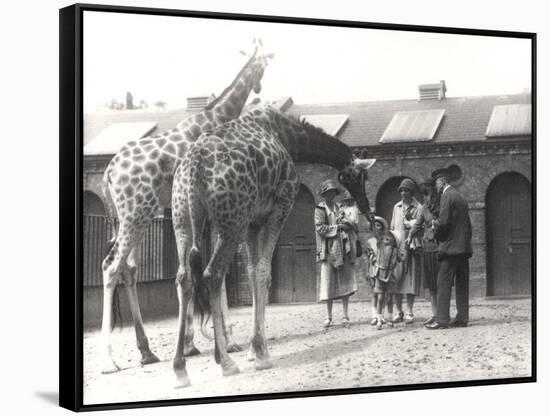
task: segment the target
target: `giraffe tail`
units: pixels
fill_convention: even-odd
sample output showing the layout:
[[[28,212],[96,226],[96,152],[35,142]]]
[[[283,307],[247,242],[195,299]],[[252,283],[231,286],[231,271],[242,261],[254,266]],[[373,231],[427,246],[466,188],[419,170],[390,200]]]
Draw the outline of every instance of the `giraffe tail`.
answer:
[[[211,339],[211,335],[206,332],[206,325],[211,315],[209,299],[209,291],[206,283],[203,277],[203,265],[202,256],[199,248],[194,244],[189,253],[189,258],[191,273],[191,277],[194,289],[193,294],[194,297],[195,313],[200,316],[200,324],[201,332],[206,339]]]

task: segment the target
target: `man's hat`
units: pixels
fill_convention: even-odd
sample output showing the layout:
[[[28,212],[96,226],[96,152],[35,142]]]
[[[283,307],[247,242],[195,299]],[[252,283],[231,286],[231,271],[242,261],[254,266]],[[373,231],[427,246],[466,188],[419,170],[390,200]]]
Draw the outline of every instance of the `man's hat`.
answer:
[[[416,185],[414,181],[408,178],[406,178],[402,180],[398,188],[398,192],[401,191],[402,188],[408,189],[411,193],[414,193],[416,190]]]
[[[441,168],[434,171],[433,171],[431,176],[434,181],[441,177],[446,177],[448,180],[450,177],[450,173],[448,169],[446,168]]]
[[[319,195],[322,195],[327,192],[331,190],[336,190],[338,195],[340,193],[340,189],[339,185],[336,181],[332,179],[329,179],[324,181],[321,185],[319,189]]]

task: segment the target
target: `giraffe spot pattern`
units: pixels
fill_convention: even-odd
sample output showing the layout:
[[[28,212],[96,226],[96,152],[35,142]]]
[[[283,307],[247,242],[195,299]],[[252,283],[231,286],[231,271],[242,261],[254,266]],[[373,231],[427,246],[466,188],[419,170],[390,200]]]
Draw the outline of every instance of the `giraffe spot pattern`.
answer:
[[[195,141],[197,137],[199,137],[202,131],[198,124],[193,124],[190,128],[190,130],[191,134]]]
[[[133,175],[138,175],[143,171],[142,167],[138,165],[134,165],[130,171],[130,174]]]
[[[183,138],[182,136],[182,141],[180,142],[176,145],[177,149],[177,154],[180,158],[181,157],[186,153],[187,147],[185,143],[183,142]]]
[[[172,155],[175,155],[176,153],[176,149],[173,143],[168,143],[168,144],[164,146],[163,150],[168,153]]]
[[[154,176],[157,174],[158,170],[158,168],[156,164],[152,162],[148,162],[144,165],[144,169],[149,175]]]
[[[119,176],[119,178],[118,182],[120,185],[124,185],[128,183],[130,178],[129,177],[127,174],[123,174]]]

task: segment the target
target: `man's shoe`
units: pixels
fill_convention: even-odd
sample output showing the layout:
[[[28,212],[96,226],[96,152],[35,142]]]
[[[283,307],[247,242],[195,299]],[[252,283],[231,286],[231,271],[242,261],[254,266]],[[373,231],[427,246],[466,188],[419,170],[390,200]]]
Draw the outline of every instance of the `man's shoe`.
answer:
[[[423,322],[423,325],[428,325],[434,323],[436,320],[435,316],[433,316]]]
[[[435,322],[424,326],[428,329],[433,330],[444,329],[448,328],[448,325],[438,324],[440,323]]]
[[[456,320],[452,320],[449,325],[451,327],[467,327],[468,325],[468,323],[463,321],[458,321],[455,319]]]

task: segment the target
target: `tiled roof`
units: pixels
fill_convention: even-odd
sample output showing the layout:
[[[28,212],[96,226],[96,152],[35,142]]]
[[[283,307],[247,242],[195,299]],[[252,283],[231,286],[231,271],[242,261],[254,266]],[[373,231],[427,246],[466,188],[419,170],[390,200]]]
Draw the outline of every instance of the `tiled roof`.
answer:
[[[84,145],[86,145],[93,139],[98,136],[101,132],[114,123],[126,123],[153,122],[157,123],[156,129],[150,133],[160,132],[174,128],[180,122],[192,114],[184,109],[177,109],[175,110],[131,110],[109,111],[86,114],[84,116]]]
[[[485,134],[494,106],[514,104],[531,104],[531,94],[517,94],[512,95],[448,98],[437,100],[406,100],[321,104],[293,104],[288,108],[287,112],[298,117],[308,115],[347,114],[349,118],[338,135],[341,140],[350,146],[362,146],[383,145],[379,141],[395,113],[399,111],[445,110],[445,114],[432,142],[486,141]],[[127,110],[88,114],[84,115],[84,144],[86,144],[114,122],[140,122],[149,121],[157,123],[157,128],[153,133],[171,129],[191,114],[184,109],[161,111]]]
[[[527,94],[517,94],[515,95],[449,98],[439,100],[405,100],[326,104],[295,104],[287,111],[297,116],[304,114],[349,114],[349,119],[338,136],[343,142],[351,146],[383,145],[379,141],[395,113],[401,111],[435,110],[442,109],[446,111],[434,138],[433,142],[453,142],[487,140],[485,134],[494,106],[510,104],[531,104],[531,96]]]
[[[132,140],[136,140],[149,135],[156,129],[156,122],[123,122],[121,123],[113,123],[103,130],[92,140],[85,145],[83,151],[84,155],[110,155],[115,154],[128,142]]]

